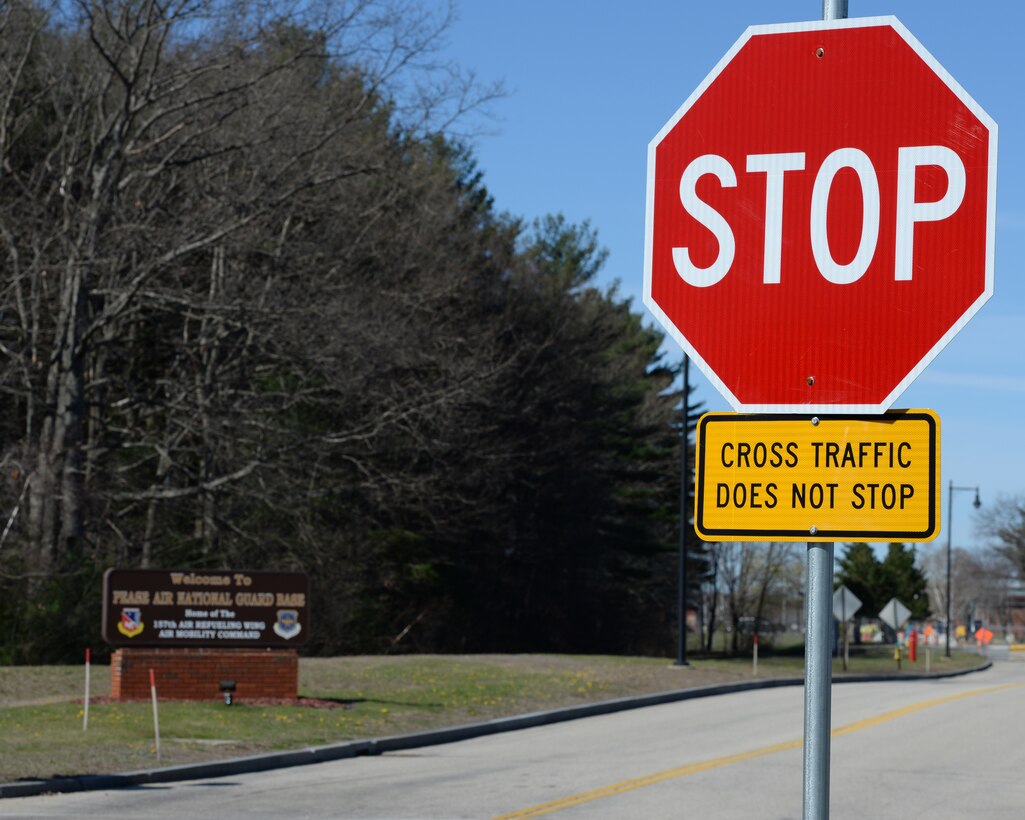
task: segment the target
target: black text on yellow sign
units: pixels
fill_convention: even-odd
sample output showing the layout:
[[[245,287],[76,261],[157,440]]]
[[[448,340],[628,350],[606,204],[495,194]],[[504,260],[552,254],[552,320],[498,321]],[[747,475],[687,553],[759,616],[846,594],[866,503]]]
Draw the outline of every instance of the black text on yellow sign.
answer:
[[[901,410],[879,415],[826,416],[706,414],[698,421],[696,441],[695,529],[700,538],[711,541],[766,540],[789,541],[929,541],[939,533],[940,419],[931,410]]]

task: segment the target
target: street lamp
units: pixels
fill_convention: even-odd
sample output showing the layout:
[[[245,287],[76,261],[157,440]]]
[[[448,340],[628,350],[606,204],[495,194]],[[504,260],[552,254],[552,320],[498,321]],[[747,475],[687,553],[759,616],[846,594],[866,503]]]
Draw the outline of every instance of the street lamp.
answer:
[[[688,514],[690,489],[689,438],[689,357],[684,353],[682,364],[682,374],[683,378],[680,443],[680,474],[681,478],[680,497],[680,515],[678,585],[678,629],[677,666],[688,666],[686,651],[687,632],[686,613],[687,589]]]
[[[946,557],[946,638],[945,657],[950,658],[951,610],[951,564],[952,542],[952,499],[955,491],[975,491],[973,506],[977,509],[981,506],[978,487],[955,487],[951,479],[949,484],[948,505],[948,517]]]

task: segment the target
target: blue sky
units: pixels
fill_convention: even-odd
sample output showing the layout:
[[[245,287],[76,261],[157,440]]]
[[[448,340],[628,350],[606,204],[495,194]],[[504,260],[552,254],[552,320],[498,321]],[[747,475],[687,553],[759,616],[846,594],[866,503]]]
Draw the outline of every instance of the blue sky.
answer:
[[[573,222],[589,221],[610,253],[603,277],[643,311],[642,292],[647,144],[749,25],[821,19],[821,0],[733,0],[729,2],[570,0],[460,0],[444,53],[484,81],[502,80],[510,94],[493,105],[495,120],[472,144],[497,208],[529,220],[550,213],[562,213]],[[983,503],[1025,492],[1025,443],[1021,407],[1025,394],[1025,197],[1025,107],[1023,100],[1025,2],[971,3],[949,0],[849,0],[850,17],[895,15],[999,125],[995,295],[893,405],[928,408],[940,414],[942,429],[943,532],[936,543],[946,545],[947,485],[980,486]],[[981,542],[974,532],[971,493],[954,494],[953,544],[971,547]],[[704,377],[694,372],[698,398],[708,411],[732,409]],[[673,358],[680,355],[674,342],[665,345]]]

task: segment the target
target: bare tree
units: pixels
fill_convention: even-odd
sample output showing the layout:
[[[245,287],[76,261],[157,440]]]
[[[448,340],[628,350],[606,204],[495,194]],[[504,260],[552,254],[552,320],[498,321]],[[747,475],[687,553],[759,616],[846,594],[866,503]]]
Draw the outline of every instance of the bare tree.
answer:
[[[993,505],[989,505],[976,514],[978,531],[989,540],[996,551],[1005,558],[1019,579],[1025,579],[1025,495],[1017,496],[1001,496]]]
[[[41,574],[83,549],[85,485],[91,483],[110,533],[121,532],[127,518],[146,508],[141,562],[150,562],[157,505],[167,500],[196,499],[195,532],[204,555],[216,549],[216,495],[295,443],[278,440],[266,414],[295,402],[294,391],[238,390],[277,347],[275,320],[289,309],[280,297],[297,283],[283,265],[308,238],[308,226],[326,191],[364,210],[345,217],[364,236],[404,188],[386,184],[345,191],[355,179],[382,176],[390,154],[398,154],[393,111],[381,95],[405,72],[420,73],[414,129],[463,112],[492,94],[474,92],[448,67],[431,62],[432,49],[448,21],[385,3],[265,4],[252,1],[81,2],[74,4],[11,3],[3,13],[4,43],[0,159],[4,168],[0,231],[6,249],[3,389],[19,405],[22,424],[4,456],[24,466],[27,572]],[[264,411],[251,436],[236,421],[254,409],[254,400]],[[344,436],[328,432],[322,440],[336,444]]]
[[[974,613],[990,613],[1003,619],[1007,604],[1008,580],[1013,574],[1013,566],[999,550],[992,548],[973,550],[953,548],[951,552],[950,579],[951,598],[950,611],[953,622],[971,622]],[[934,545],[922,552],[922,567],[927,578],[930,607],[934,617],[943,618],[947,611],[947,566],[945,549]]]
[[[792,545],[779,542],[756,543],[746,542],[719,543],[713,548],[718,554],[718,573],[728,616],[732,629],[732,652],[741,651],[741,634],[745,620],[751,620],[752,632],[756,633],[764,616],[767,602],[778,584],[786,580],[785,571],[793,552]]]

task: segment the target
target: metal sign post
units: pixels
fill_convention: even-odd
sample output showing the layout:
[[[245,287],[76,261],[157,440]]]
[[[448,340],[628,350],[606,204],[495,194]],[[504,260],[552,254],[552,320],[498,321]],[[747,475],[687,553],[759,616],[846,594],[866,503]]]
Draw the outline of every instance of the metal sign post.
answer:
[[[831,652],[834,543],[808,543],[805,682],[803,800],[805,820],[824,820],[828,819],[831,713],[831,689],[832,661]]]
[[[804,752],[803,765],[803,820],[829,820],[829,800],[832,660],[831,655],[832,599],[834,544],[808,542],[805,686]],[[847,18],[847,0],[823,0],[823,20]]]

